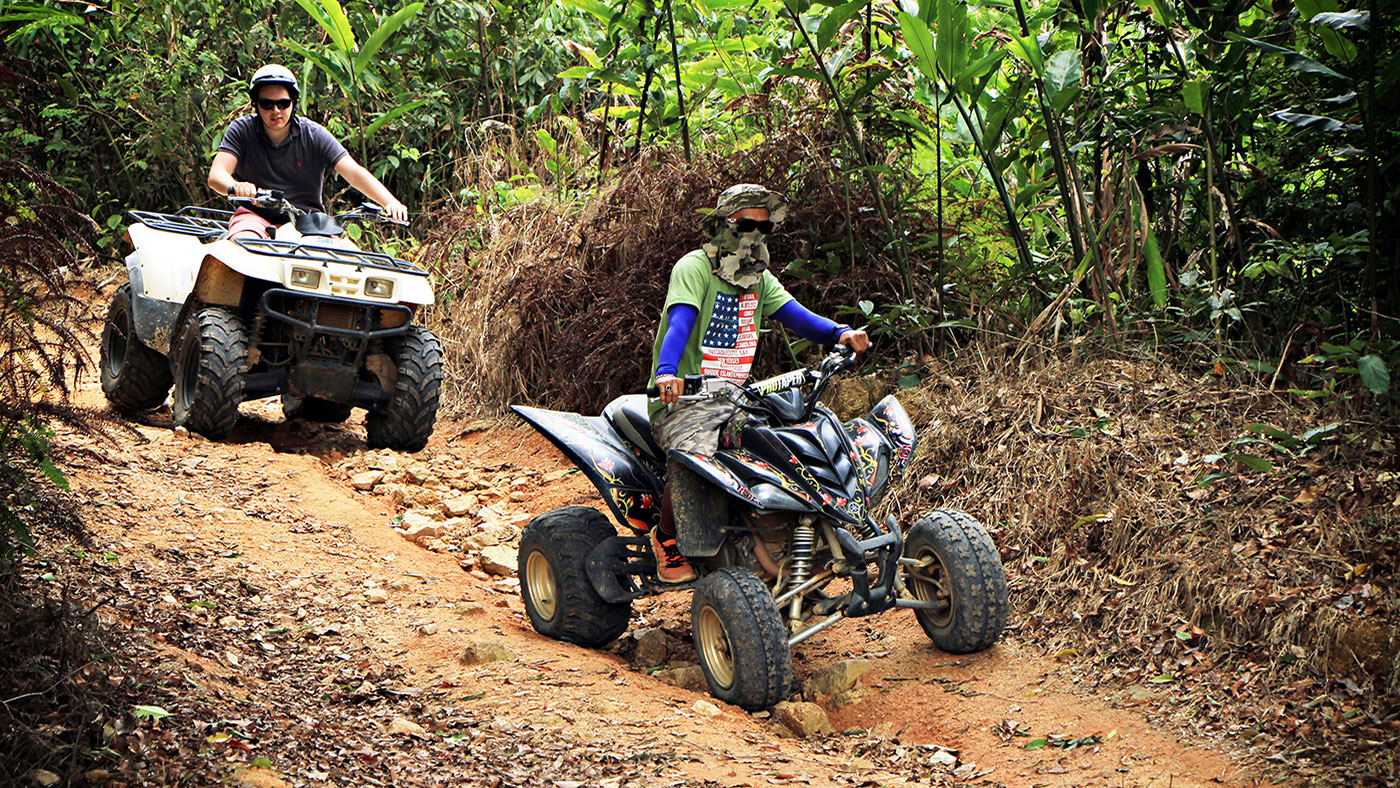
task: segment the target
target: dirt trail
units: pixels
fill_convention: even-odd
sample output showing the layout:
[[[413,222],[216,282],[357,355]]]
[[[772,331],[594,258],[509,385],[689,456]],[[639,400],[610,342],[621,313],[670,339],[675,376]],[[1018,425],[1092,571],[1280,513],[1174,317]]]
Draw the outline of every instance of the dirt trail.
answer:
[[[360,735],[412,762],[397,773],[402,784],[441,784],[491,767],[505,785],[525,783],[508,763],[488,767],[451,751],[453,715],[531,743],[525,752],[559,752],[533,764],[558,785],[824,785],[1189,786],[1254,784],[1241,764],[1200,739],[1184,741],[1125,707],[1077,688],[1073,672],[1010,635],[988,653],[956,658],[932,648],[910,614],[901,611],[835,626],[795,649],[797,678],[846,658],[875,663],[853,703],[827,708],[838,735],[805,740],[781,737],[772,719],[717,702],[717,717],[695,705],[709,695],[663,684],[628,664],[625,645],[597,652],[545,639],[530,629],[512,579],[464,571],[455,552],[435,552],[407,541],[387,523],[402,509],[388,496],[355,491],[337,465],[364,447],[360,416],[341,427],[283,423],[275,400],[244,404],[242,423],[222,444],[172,434],[167,415],[153,414],[139,429],[152,442],[110,447],[61,434],[59,441],[93,450],[70,469],[98,546],[130,576],[153,586],[151,603],[168,611],[170,627],[150,633],[184,667],[190,686],[211,700],[276,708],[302,736],[282,746],[269,737],[253,752],[220,749],[212,755],[231,764],[266,756],[278,778],[297,785],[349,784],[326,760],[319,737]],[[442,422],[427,452],[503,478],[525,476],[510,510],[526,514],[593,500],[592,490],[547,443],[526,429],[503,425],[476,431]],[[637,603],[632,629],[660,626],[679,639],[689,637],[687,593]],[[458,662],[466,642],[491,640],[510,653],[504,660],[469,665]],[[1052,746],[1029,750],[1026,743],[1051,734],[1104,740],[1071,749]],[[384,733],[388,716],[415,716],[425,730],[394,736]],[[105,404],[91,382],[79,395],[82,405]],[[344,704],[367,697],[382,703]]]

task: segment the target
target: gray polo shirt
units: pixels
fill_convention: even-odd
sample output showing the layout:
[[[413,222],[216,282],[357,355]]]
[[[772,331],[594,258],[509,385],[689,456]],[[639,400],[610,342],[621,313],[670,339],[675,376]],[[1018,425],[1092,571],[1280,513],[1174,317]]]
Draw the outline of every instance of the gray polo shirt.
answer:
[[[279,146],[272,143],[259,117],[255,114],[238,118],[232,122],[224,134],[218,150],[230,153],[238,158],[234,176],[237,180],[253,183],[259,188],[281,190],[288,201],[303,210],[324,211],[322,188],[326,172],[348,153],[344,146],[320,124],[293,114],[288,135]],[[288,218],[264,209],[254,209],[265,218],[279,224],[286,222]]]

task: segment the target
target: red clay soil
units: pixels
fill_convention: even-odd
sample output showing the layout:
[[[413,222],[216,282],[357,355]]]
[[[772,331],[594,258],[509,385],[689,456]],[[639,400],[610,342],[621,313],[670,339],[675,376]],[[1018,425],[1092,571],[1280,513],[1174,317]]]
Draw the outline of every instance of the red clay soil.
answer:
[[[118,622],[137,628],[185,671],[192,707],[237,720],[251,708],[275,710],[279,727],[226,748],[211,720],[175,715],[158,721],[163,730],[197,743],[201,767],[215,775],[256,762],[271,768],[237,772],[245,784],[294,785],[386,784],[613,785],[821,785],[1190,786],[1258,784],[1228,745],[1168,729],[1131,708],[1132,698],[1096,697],[1078,686],[1071,669],[1016,638],[1016,620],[1000,645],[983,654],[955,657],[934,649],[906,611],[836,625],[795,649],[796,678],[843,659],[862,658],[875,663],[857,702],[826,709],[838,734],[806,740],[784,738],[772,720],[657,681],[631,668],[621,646],[596,651],[546,639],[531,630],[512,580],[463,571],[456,553],[431,551],[403,539],[389,524],[399,510],[388,497],[355,491],[336,464],[364,447],[361,418],[336,426],[284,424],[274,400],[244,404],[244,418],[230,440],[219,443],[174,435],[159,411],[139,428],[152,442],[125,441],[119,448],[60,434],[58,442],[91,450],[69,468],[99,554],[107,554],[122,588],[143,603],[111,607]],[[545,485],[543,476],[569,466],[547,442],[522,426],[441,423],[428,450],[505,477],[528,475],[527,498],[510,506],[530,514],[597,499],[578,473]],[[638,602],[633,621],[688,637],[688,593]],[[467,665],[457,659],[471,639],[486,639],[506,648],[505,660]],[[79,402],[101,407],[101,394],[89,382]],[[422,727],[390,734],[395,716]],[[497,745],[511,737],[530,744],[522,751]],[[288,677],[287,659],[303,666],[303,678]],[[700,701],[714,701],[721,711],[712,717]],[[463,753],[462,740],[482,745]]]

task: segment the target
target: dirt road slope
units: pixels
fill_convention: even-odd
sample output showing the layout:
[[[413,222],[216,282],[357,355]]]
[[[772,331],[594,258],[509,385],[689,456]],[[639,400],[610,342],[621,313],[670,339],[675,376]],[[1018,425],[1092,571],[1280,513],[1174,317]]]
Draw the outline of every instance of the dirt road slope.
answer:
[[[429,448],[415,456],[366,453],[358,415],[345,425],[284,424],[274,401],[244,404],[241,424],[227,442],[213,443],[171,431],[167,413],[157,412],[138,427],[147,440],[114,447],[60,434],[57,441],[79,451],[70,471],[95,541],[82,551],[93,597],[109,599],[106,614],[135,629],[153,664],[148,703],[171,714],[159,719],[123,717],[111,725],[143,727],[142,750],[114,753],[113,775],[135,762],[152,784],[202,784],[232,774],[245,785],[818,785],[1191,786],[1255,784],[1244,767],[1212,742],[1161,730],[1119,698],[1095,698],[1077,690],[1074,675],[1010,635],[989,653],[957,658],[938,652],[904,611],[836,626],[799,647],[794,659],[799,682],[838,665],[847,679],[838,695],[813,694],[837,732],[796,739],[771,713],[750,714],[678,685],[692,680],[687,598],[681,593],[637,604],[630,633],[608,650],[587,650],[539,637],[525,619],[513,577],[494,574],[515,530],[533,514],[593,499],[591,490],[541,438],[512,425],[441,424]],[[404,537],[420,515],[435,521],[415,542]],[[91,385],[79,395],[83,404],[104,404]]]

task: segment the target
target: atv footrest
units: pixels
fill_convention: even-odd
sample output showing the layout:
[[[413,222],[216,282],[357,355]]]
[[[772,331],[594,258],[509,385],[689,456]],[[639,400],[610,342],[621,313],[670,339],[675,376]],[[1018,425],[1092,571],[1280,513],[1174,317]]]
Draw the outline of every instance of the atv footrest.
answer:
[[[629,602],[654,592],[656,563],[647,537],[630,537],[618,535],[603,541],[587,556],[586,565],[590,580],[601,597],[611,603]],[[666,585],[667,589],[684,587]]]

